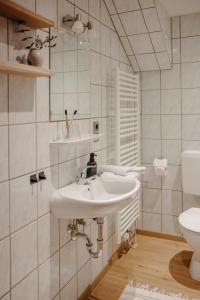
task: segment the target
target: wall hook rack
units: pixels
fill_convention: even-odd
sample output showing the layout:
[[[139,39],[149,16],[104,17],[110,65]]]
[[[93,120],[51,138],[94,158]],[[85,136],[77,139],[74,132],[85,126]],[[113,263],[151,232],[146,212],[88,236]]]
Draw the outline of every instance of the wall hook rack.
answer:
[[[39,173],[39,181],[46,180],[47,178],[44,172],[45,171],[43,171]]]
[[[38,181],[37,176],[38,175],[34,174],[30,176],[30,182],[31,186],[32,184],[36,184]]]

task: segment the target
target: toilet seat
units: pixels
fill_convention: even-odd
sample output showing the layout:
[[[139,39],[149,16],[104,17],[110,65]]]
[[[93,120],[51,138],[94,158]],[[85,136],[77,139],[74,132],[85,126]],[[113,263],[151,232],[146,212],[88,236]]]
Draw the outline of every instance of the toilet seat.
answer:
[[[200,208],[191,208],[183,212],[179,217],[179,222],[181,226],[191,231],[198,233],[200,233]]]

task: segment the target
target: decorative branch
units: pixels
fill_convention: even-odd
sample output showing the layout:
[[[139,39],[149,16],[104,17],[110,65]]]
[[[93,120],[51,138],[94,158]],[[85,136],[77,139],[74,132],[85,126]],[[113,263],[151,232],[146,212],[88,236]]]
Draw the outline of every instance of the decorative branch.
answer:
[[[20,29],[22,30],[17,30],[17,33],[21,33],[30,32],[32,30],[28,29]]]
[[[51,43],[52,41],[58,37],[56,36],[47,36],[43,41],[40,37],[39,34],[37,34],[34,42],[32,42],[28,47],[27,45],[26,49],[35,49],[40,50],[47,47],[51,48],[56,46],[56,44],[55,42],[52,46]],[[31,38],[32,37],[27,37],[22,40],[23,41],[25,41]]]
[[[29,39],[32,39],[32,37],[28,36],[30,37],[26,37],[21,40],[23,42]]]

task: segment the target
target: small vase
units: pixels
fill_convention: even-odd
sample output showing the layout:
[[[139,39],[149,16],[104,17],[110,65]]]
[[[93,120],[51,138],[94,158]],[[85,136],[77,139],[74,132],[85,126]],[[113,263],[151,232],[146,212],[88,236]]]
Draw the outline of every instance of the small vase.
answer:
[[[37,49],[30,49],[27,59],[28,60],[28,64],[33,66],[42,67],[43,63],[43,56],[41,50]]]

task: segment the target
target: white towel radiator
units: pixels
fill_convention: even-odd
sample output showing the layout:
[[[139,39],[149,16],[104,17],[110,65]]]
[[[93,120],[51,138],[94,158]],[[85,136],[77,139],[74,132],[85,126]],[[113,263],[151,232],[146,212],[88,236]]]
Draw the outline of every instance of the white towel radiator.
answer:
[[[117,128],[116,135],[116,164],[126,166],[134,166],[140,164],[140,123],[139,80],[139,74],[132,74],[116,69],[116,84],[115,82],[116,89],[117,107],[116,128]],[[140,195],[138,194],[134,201],[127,207],[117,214],[116,221],[116,236],[118,245],[121,241],[122,237],[128,229],[132,227],[134,223],[140,214]]]

